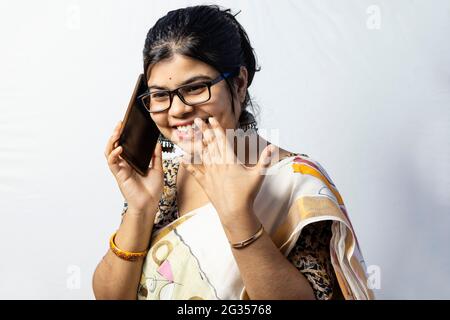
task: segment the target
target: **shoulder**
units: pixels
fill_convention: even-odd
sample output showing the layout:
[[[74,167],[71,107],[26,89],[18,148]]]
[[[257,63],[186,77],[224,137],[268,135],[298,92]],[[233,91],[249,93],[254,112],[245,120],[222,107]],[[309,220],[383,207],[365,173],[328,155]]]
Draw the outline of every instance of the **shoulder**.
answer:
[[[324,183],[334,185],[332,180],[325,169],[322,165],[317,159],[310,156],[304,153],[288,151],[284,150],[280,150],[278,158],[278,162],[283,166],[288,167],[290,171],[293,176],[312,176],[323,181]]]
[[[321,196],[325,196],[337,203],[341,203],[342,199],[337,189],[335,184],[327,171],[317,159],[301,152],[287,152],[283,150],[280,154],[278,163],[274,164],[272,172],[270,172],[272,182],[276,185],[284,185],[286,189],[284,191],[289,193],[295,198],[302,195]]]

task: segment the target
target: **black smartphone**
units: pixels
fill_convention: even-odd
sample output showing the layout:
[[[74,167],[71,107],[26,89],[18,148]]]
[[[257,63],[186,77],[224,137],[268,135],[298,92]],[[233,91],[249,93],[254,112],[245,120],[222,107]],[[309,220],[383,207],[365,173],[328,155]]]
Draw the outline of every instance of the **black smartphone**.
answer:
[[[122,123],[122,127],[118,141],[118,145],[122,146],[123,150],[120,156],[141,175],[145,176],[149,169],[150,162],[156,146],[160,132],[141,100],[137,98],[147,90],[147,85],[143,74],[140,73]]]

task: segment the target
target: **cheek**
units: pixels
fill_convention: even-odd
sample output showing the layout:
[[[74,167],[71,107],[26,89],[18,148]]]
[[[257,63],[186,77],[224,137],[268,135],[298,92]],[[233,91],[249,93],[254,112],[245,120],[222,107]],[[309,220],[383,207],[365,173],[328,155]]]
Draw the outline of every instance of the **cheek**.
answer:
[[[232,109],[231,101],[231,97],[229,92],[226,88],[225,90],[221,90],[221,92],[215,95],[214,99],[211,99],[211,104],[208,108],[207,113],[217,118],[223,127],[229,128],[233,126],[235,121],[235,116]]]
[[[154,121],[158,128],[161,133],[166,137],[170,137],[171,132],[171,128],[168,127],[168,123],[167,114],[154,114],[156,115],[151,115],[152,120]]]
[[[209,107],[205,111],[209,116],[213,116],[220,124],[223,128],[233,128],[234,126],[234,118],[231,108],[231,104],[220,103],[218,104],[214,104]]]
[[[168,118],[166,113],[162,114],[152,114],[151,117],[152,119],[159,128],[160,130],[163,129],[168,126]]]

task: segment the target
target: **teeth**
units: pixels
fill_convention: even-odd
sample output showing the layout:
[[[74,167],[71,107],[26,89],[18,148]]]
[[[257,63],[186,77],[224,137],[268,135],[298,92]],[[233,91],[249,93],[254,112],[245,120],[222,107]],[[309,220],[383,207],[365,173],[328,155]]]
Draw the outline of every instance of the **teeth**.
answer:
[[[195,125],[196,126],[193,122],[191,125],[182,126],[178,126],[177,129],[177,130],[185,132],[187,132],[189,128],[195,129]]]
[[[177,125],[177,130],[184,132],[187,132],[189,128],[192,128],[194,130],[198,129],[197,125],[194,123],[190,124],[192,125],[178,126]],[[204,122],[208,124],[209,124],[209,119],[207,118],[208,119],[203,119]]]

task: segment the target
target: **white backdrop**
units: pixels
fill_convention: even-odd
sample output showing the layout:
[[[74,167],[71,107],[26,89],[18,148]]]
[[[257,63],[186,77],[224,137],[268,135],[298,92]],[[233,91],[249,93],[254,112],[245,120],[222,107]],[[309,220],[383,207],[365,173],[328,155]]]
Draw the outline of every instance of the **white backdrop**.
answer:
[[[310,155],[324,166],[341,192],[358,235],[367,264],[379,269],[380,289],[374,291],[378,298],[450,298],[450,252],[448,248],[450,216],[450,1],[366,1],[266,1],[220,1],[216,3],[242,11],[237,17],[247,30],[262,67],[250,90],[261,109],[260,128],[280,128],[281,147]],[[0,213],[0,299],[93,299],[91,282],[94,269],[107,249],[109,236],[119,225],[123,199],[103,155],[105,145],[117,121],[122,118],[137,76],[142,68],[142,51],[147,30],[168,10],[204,2],[196,1],[24,1],[0,0]]]

